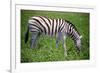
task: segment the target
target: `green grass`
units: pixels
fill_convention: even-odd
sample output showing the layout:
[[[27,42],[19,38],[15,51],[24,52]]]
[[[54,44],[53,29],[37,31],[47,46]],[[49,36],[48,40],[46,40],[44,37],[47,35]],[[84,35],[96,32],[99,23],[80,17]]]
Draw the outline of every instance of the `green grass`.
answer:
[[[25,10],[21,10],[21,61],[22,63],[31,62],[41,62],[56,61],[63,61],[78,60],[89,60],[90,53],[89,52],[90,48],[89,50],[89,13],[83,13],[67,12],[59,12],[43,11],[39,11]],[[30,35],[32,34],[29,35],[29,39],[26,45],[24,42],[24,36],[27,29],[27,23],[29,18],[33,16],[46,16],[52,18],[60,18],[68,20],[74,24],[79,32],[80,32],[83,37],[82,40],[82,48],[80,54],[77,54],[75,44],[74,44],[72,39],[69,36],[67,40],[66,38],[66,43],[68,56],[65,59],[64,54],[64,48],[63,50],[62,45],[61,41],[60,44],[59,48],[56,48],[56,38],[54,37],[51,38],[47,36],[43,35],[42,34],[37,42],[37,44],[35,48],[31,49],[30,46],[30,37],[31,39]]]

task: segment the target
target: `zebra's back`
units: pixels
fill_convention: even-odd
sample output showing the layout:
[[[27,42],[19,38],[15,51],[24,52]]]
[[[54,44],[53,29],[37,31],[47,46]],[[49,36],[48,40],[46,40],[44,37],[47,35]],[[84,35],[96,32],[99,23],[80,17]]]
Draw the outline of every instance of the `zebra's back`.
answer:
[[[56,35],[59,31],[63,31],[63,30],[65,23],[64,24],[65,21],[61,19],[52,19],[45,17],[41,16],[37,16],[35,17],[31,17],[28,22],[29,26],[30,33],[31,32],[39,32],[43,33],[47,35],[52,35],[50,36]]]

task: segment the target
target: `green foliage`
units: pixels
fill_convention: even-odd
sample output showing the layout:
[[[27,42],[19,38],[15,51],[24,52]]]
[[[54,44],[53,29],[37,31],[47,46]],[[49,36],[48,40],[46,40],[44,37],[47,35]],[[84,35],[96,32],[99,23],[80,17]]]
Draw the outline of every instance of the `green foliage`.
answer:
[[[54,61],[64,61],[68,60],[66,61],[73,60],[88,60],[90,55],[89,50],[89,23],[90,25],[89,20],[89,13],[83,13],[67,12],[59,12],[43,11],[39,11],[25,10],[21,10],[21,61],[22,63],[27,62],[39,62]],[[31,34],[29,34],[29,39],[26,45],[24,42],[25,41],[24,38],[25,33],[27,30],[27,23],[29,18],[33,16],[45,16],[49,17],[53,19],[54,18],[60,18],[68,20],[74,24],[79,32],[80,32],[83,37],[82,40],[82,46],[80,54],[77,54],[75,44],[74,44],[72,39],[68,37],[68,39],[66,39],[66,43],[68,56],[65,59],[64,54],[64,49],[62,48],[62,44],[60,41],[60,45],[59,48],[56,48],[56,38],[54,37],[50,38],[49,36],[41,35],[37,42],[37,43],[36,47],[31,49],[30,46],[30,38]]]

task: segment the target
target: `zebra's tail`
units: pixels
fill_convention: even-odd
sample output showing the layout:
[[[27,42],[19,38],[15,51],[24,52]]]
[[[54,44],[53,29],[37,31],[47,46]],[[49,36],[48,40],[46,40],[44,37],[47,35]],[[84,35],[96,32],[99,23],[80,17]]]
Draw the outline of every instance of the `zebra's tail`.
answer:
[[[27,43],[29,35],[29,28],[28,26],[27,32],[25,34],[25,43]]]

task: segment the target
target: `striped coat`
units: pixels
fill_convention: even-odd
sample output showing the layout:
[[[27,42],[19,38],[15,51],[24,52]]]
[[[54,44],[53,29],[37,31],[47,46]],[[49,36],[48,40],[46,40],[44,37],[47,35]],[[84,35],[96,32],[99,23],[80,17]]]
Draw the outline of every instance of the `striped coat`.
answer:
[[[31,17],[29,21],[28,21],[30,32],[40,32],[45,34],[48,35],[52,36],[56,35],[59,31],[62,32],[64,31],[65,21],[61,19],[52,19],[45,17],[37,16],[39,17]]]
[[[65,55],[67,55],[66,52],[66,47],[65,42],[66,36],[70,36],[75,42],[77,49],[78,47],[78,52],[80,50],[81,42],[81,37],[75,26],[69,21],[61,19],[51,19],[47,17],[41,16],[33,16],[35,17],[31,17],[28,21],[28,29],[25,36],[25,44],[27,42],[28,38],[28,33],[31,32],[32,34],[30,46],[31,48],[36,45],[34,45],[34,44],[36,40],[36,39],[38,36],[38,34],[43,34],[51,36],[56,36],[57,37],[56,44],[57,48],[58,46],[59,40],[63,39],[61,40],[63,40],[62,44],[63,42],[63,46],[65,50]]]

